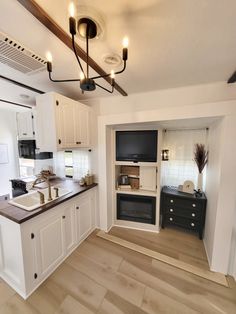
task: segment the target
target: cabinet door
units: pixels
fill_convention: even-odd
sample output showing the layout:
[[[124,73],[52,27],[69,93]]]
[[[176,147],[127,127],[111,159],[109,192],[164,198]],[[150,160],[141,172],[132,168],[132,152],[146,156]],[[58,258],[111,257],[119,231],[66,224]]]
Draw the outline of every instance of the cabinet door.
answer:
[[[57,127],[58,141],[59,147],[64,148],[72,148],[76,147],[76,129],[75,125],[76,117],[76,111],[75,102],[71,103],[66,101],[56,101],[56,121]]]
[[[93,208],[92,205],[93,201],[92,200],[92,195],[93,194],[89,193],[87,195],[82,197],[78,198],[76,205],[76,223],[77,239],[77,243],[81,242],[81,241],[87,237],[93,228],[94,226]]]
[[[85,107],[78,103],[77,105],[76,103],[76,122],[75,120],[76,128],[76,142],[79,144],[76,146],[81,147],[89,147],[91,143],[90,142],[90,112],[89,108],[85,108]]]
[[[17,119],[18,137],[20,139],[30,139],[34,138],[33,118],[33,115],[31,111],[26,111],[28,112],[17,113]]]
[[[142,166],[140,168],[140,189],[154,191],[156,190],[157,178],[156,167]]]
[[[64,238],[65,240],[64,229],[64,221],[62,211],[38,223],[34,232],[36,245],[36,258],[38,266],[38,271],[37,275],[41,278],[45,277],[49,273],[58,265],[63,258],[65,254],[65,243]]]
[[[74,202],[72,202],[67,205],[67,203],[65,203],[65,207],[63,216],[65,229],[65,246],[66,254],[70,253],[76,245],[75,223],[75,209]]]

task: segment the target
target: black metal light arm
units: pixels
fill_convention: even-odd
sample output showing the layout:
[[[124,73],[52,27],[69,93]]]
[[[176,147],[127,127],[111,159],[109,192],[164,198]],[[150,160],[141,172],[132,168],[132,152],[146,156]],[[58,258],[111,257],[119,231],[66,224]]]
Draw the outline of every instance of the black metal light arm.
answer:
[[[80,68],[84,75],[86,77],[81,63],[79,57],[78,57],[75,45],[74,34],[72,34],[72,45],[74,53],[79,64]]]
[[[112,86],[111,84],[112,88],[113,89],[109,90],[106,88],[97,83],[95,83],[96,85],[97,86],[102,89],[110,93],[113,93],[114,91],[114,83]]]
[[[124,62],[123,69],[119,71],[115,72],[114,71],[114,75],[117,75],[123,73],[126,69],[126,60],[124,60]],[[94,79],[92,80],[96,79],[108,77],[112,74],[110,73],[106,73],[108,74],[93,77],[90,79]]]
[[[51,72],[48,72],[49,76],[49,79],[53,82],[78,82],[81,80],[79,79],[71,79],[61,80],[53,79],[51,76]]]

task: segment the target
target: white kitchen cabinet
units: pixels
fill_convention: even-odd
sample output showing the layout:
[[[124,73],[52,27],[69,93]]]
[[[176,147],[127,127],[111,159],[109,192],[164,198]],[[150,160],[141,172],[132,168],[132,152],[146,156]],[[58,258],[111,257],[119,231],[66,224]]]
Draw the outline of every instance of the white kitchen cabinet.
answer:
[[[62,262],[95,228],[95,211],[96,193],[95,188],[93,188],[41,214],[21,224],[18,224],[0,215],[0,228],[1,232],[0,245],[0,276],[16,291],[25,299],[59,266]],[[79,206],[79,211],[75,208]]]
[[[95,223],[94,202],[94,197],[92,193],[90,193],[83,196],[77,200],[76,207],[76,228],[77,234],[76,238],[78,243],[85,239],[94,227]]]
[[[79,143],[78,142],[79,147],[89,147],[91,144],[91,136],[90,132],[91,124],[91,111],[86,108],[80,106],[80,104],[77,104],[76,107],[76,112],[75,117],[77,117],[76,121],[75,119],[76,137],[77,139]]]
[[[40,223],[34,226],[33,231],[34,236],[35,240],[35,248],[37,263],[38,268],[35,276],[40,278],[44,278],[48,274],[58,265],[63,258],[65,254],[65,238],[64,221],[62,217],[62,213],[60,211],[48,219],[47,217]]]
[[[91,143],[91,136],[90,132],[91,124],[91,118],[92,112],[90,107],[56,93],[47,93],[36,98],[37,107],[36,105],[37,119],[37,131],[36,144],[40,151],[55,151],[63,149],[66,149],[90,147]]]
[[[140,188],[141,190],[156,191],[157,187],[157,168],[155,167],[140,166],[140,174],[139,172],[140,178]]]
[[[33,113],[30,109],[29,111],[18,113],[17,114],[17,123],[18,139],[21,140],[34,139],[35,136],[33,119],[34,119]]]
[[[66,254],[68,254],[73,250],[77,243],[76,241],[75,216],[75,205],[74,200],[73,200],[65,203],[63,207],[65,208],[63,210],[64,212],[62,216],[64,220],[65,240],[65,248]],[[78,199],[79,197],[75,198]]]

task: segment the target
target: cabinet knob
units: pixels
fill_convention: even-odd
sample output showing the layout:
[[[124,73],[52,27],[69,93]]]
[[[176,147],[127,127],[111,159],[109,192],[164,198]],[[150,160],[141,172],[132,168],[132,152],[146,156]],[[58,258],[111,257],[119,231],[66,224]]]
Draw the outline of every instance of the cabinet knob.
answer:
[[[82,143],[80,142],[82,141],[77,141],[76,143],[77,145]]]
[[[195,213],[192,213],[192,217],[195,217],[196,216]]]
[[[191,223],[191,226],[194,227],[196,225],[193,223]]]
[[[174,203],[174,199],[173,201],[171,198],[170,203]]]
[[[61,144],[61,139],[60,140],[59,138],[58,143]]]
[[[196,203],[195,205],[193,202],[192,207],[196,207]]]
[[[79,206],[77,206],[76,208],[78,211],[79,207]]]
[[[67,218],[65,217],[67,216],[62,216],[63,219]]]
[[[171,221],[173,221],[173,218],[171,217],[168,219]]]
[[[170,211],[171,212],[175,211],[171,208]]]
[[[34,275],[34,279],[37,279],[38,276],[36,272]]]
[[[27,135],[27,133],[23,133],[23,135]]]

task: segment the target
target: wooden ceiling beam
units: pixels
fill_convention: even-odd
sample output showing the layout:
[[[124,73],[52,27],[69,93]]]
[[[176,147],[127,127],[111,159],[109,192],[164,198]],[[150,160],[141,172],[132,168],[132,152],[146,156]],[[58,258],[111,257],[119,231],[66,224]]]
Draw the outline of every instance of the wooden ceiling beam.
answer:
[[[72,50],[73,50],[71,38],[45,11],[33,0],[16,0],[36,18],[49,30],[56,36],[68,47]],[[106,73],[90,56],[89,59],[89,66],[96,72],[100,75],[105,75]],[[77,44],[76,43],[76,48],[78,56],[84,61],[86,62],[86,52]],[[121,95],[126,96],[128,95],[116,82],[114,87]],[[110,84],[110,78],[106,76],[105,80]]]

